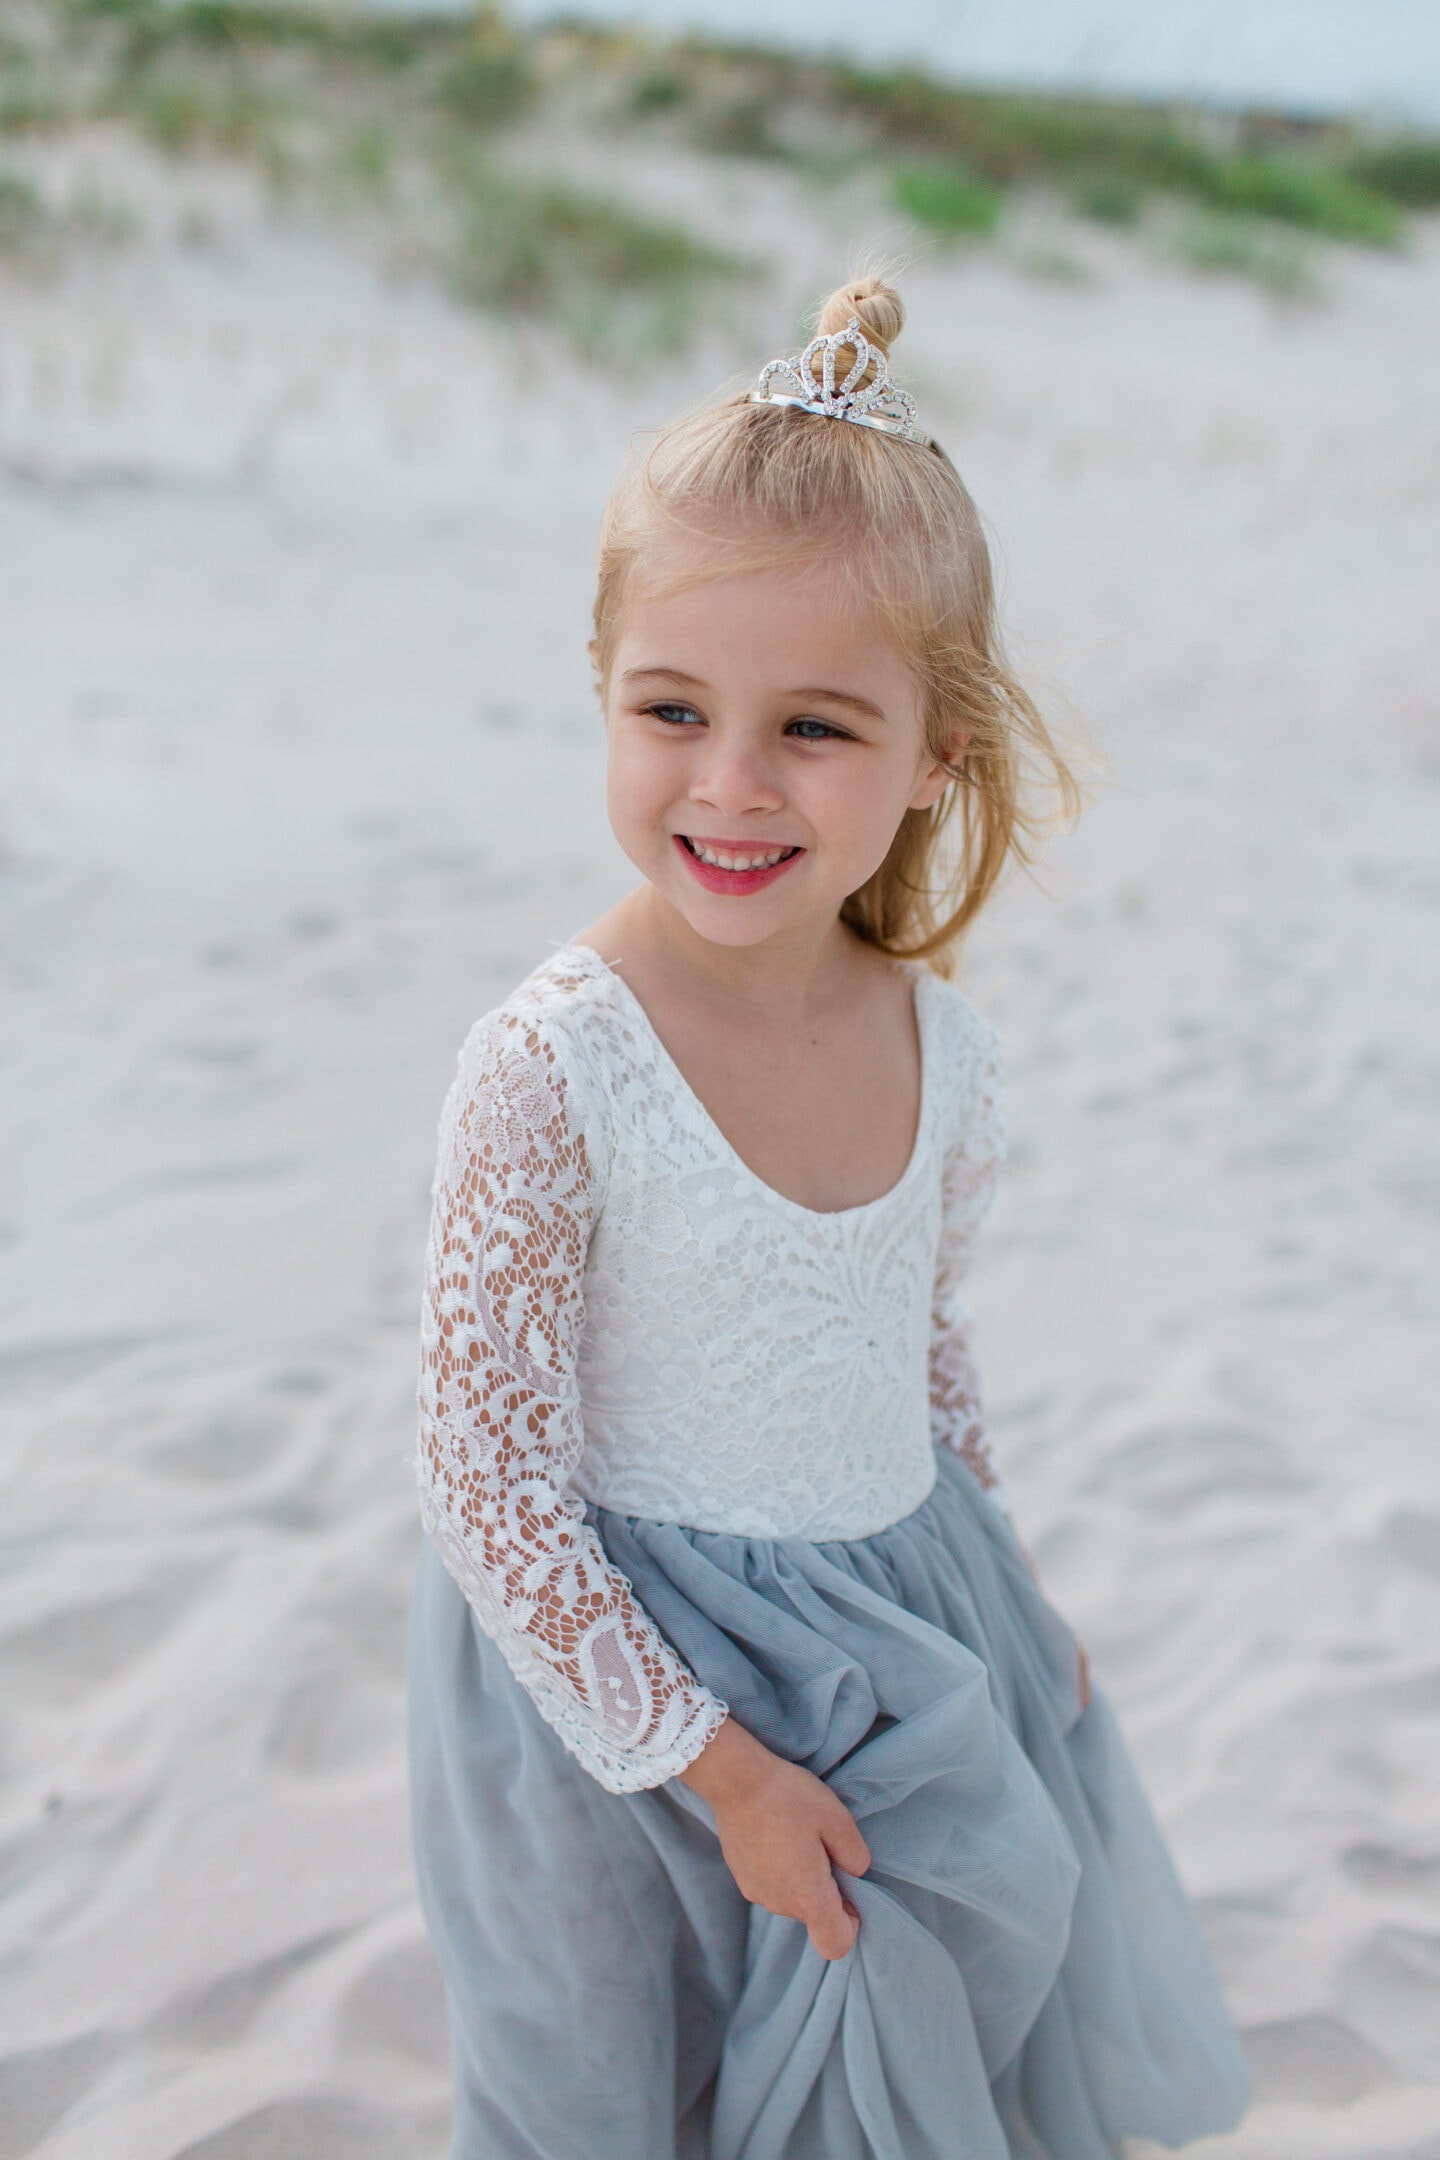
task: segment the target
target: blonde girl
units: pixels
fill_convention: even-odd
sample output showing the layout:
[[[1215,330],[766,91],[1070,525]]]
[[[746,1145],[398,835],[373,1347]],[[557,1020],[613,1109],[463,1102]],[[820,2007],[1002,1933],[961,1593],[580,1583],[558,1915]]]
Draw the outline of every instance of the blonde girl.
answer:
[[[767,366],[753,391],[678,422],[618,487],[604,520],[593,647],[608,734],[610,820],[641,881],[474,1026],[443,1116],[427,1277],[418,1463],[426,1528],[409,1659],[414,1835],[422,1897],[449,1993],[458,2160],[1110,2160],[1130,2135],[1178,2143],[1236,2120],[1245,2074],[1205,1953],[1107,1709],[1089,1690],[1076,1640],[1037,1590],[1009,1521],[987,1443],[960,1286],[1001,1158],[1000,1064],[994,1034],[945,974],[958,940],[1028,836],[1024,778],[1038,765],[1070,800],[1072,781],[999,650],[986,545],[968,492],[888,374],[903,311],[893,290],[865,279],[834,294],[805,353]]]

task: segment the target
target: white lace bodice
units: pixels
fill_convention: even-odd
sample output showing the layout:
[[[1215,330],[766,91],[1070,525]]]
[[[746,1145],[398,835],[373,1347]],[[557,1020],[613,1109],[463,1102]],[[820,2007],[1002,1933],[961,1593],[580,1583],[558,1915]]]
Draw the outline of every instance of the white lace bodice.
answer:
[[[425,1523],[483,1625],[568,1747],[609,1790],[635,1790],[675,1776],[711,1738],[726,1710],[681,1664],[606,1558],[584,1504],[746,1536],[854,1540],[891,1525],[922,1503],[935,1481],[934,1443],[948,1445],[995,1491],[958,1285],[992,1191],[1002,1145],[996,1040],[958,990],[924,970],[913,971],[922,1061],[922,1104],[910,1163],[892,1190],[866,1206],[819,1214],[772,1191],[734,1152],[678,1071],[628,987],[593,951],[565,946],[470,1033],[443,1115],[425,1293],[418,1463]]]

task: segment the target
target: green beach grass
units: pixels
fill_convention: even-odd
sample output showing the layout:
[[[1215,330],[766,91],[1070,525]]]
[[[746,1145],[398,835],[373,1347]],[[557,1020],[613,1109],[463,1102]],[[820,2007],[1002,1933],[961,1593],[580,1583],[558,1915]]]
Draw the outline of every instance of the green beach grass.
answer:
[[[880,198],[938,246],[983,245],[1004,231],[1008,203],[1024,194],[1051,198],[1063,213],[1117,231],[1166,232],[1171,255],[1194,268],[1293,293],[1313,286],[1316,246],[1395,247],[1411,216],[1440,205],[1440,139],[1375,135],[1344,124],[1307,125],[1270,113],[1221,114],[1070,98],[1021,97],[947,85],[914,71],[883,72],[809,61],[772,50],[691,40],[672,45],[569,25],[522,33],[487,6],[466,20],[374,15],[249,0],[0,0],[0,135],[21,136],[104,121],[130,128],[170,158],[209,153],[252,163],[277,195],[383,221],[402,192],[411,255],[417,217],[429,224],[421,254],[466,304],[549,316],[583,344],[603,349],[607,311],[657,347],[677,342],[688,318],[745,266],[733,254],[675,221],[641,214],[615,197],[536,177],[511,146],[547,125],[671,142],[688,154],[781,162],[822,185],[837,173],[873,175]],[[23,208],[16,180],[0,229],[34,234],[45,222],[44,204]],[[12,238],[10,260],[35,251]]]

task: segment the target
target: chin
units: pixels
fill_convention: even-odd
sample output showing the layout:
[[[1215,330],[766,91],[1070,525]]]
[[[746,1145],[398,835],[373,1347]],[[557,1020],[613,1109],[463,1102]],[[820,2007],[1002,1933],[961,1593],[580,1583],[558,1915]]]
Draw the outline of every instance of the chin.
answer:
[[[765,943],[793,925],[775,910],[757,911],[746,900],[726,901],[704,905],[682,904],[674,894],[667,897],[695,935],[710,943],[734,949]]]

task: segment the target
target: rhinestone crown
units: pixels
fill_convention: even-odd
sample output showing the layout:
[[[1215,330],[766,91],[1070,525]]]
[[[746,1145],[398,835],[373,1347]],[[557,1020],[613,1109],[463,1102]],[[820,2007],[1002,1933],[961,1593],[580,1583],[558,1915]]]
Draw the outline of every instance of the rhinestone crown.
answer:
[[[772,360],[761,370],[750,401],[790,406],[861,425],[929,447],[934,439],[916,425],[914,399],[892,382],[885,353],[865,338],[857,317],[852,316],[843,331],[814,337],[800,354]],[[848,348],[854,351],[853,363],[838,385],[835,378],[839,354]],[[873,361],[874,377],[865,379]]]

